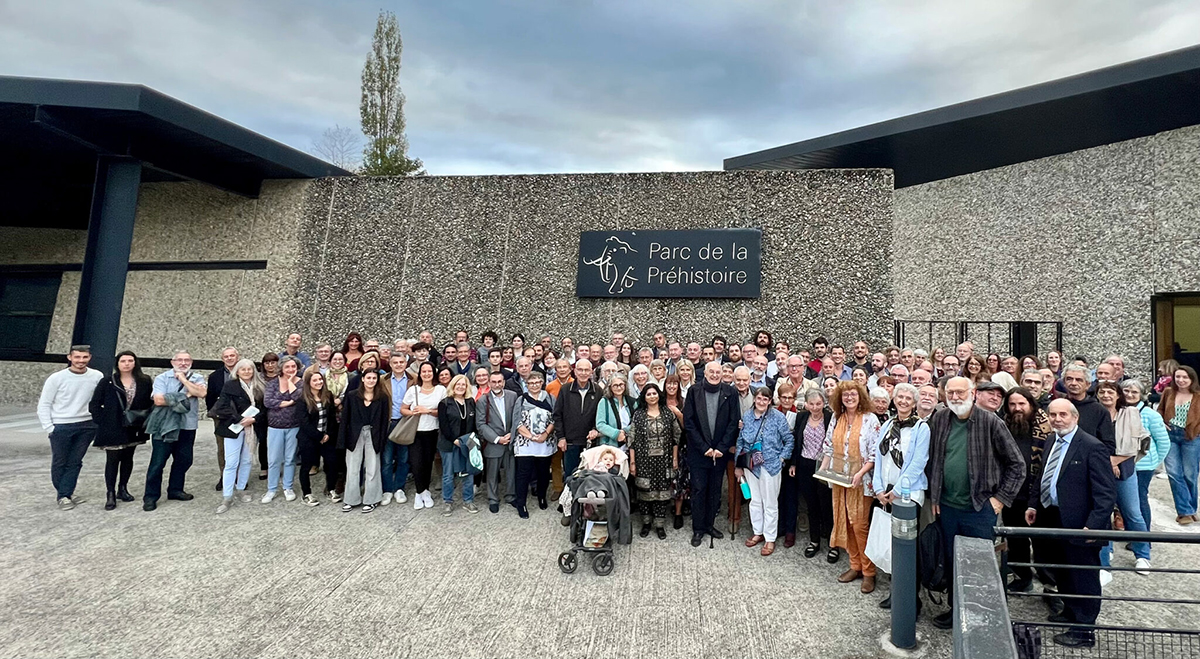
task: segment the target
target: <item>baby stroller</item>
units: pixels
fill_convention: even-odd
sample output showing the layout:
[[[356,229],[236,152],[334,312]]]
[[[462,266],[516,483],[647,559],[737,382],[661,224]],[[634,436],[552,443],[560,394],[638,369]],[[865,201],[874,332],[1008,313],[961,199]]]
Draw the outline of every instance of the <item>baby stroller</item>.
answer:
[[[569,521],[571,548],[559,554],[558,563],[563,573],[572,574],[579,566],[578,552],[594,554],[592,562],[593,571],[601,577],[611,573],[615,565],[612,543],[629,544],[632,536],[629,497],[626,481],[628,474],[628,458],[622,451],[616,450],[618,474],[596,470],[606,446],[590,448],[582,453],[579,468],[568,478],[560,502],[563,507],[565,521]]]

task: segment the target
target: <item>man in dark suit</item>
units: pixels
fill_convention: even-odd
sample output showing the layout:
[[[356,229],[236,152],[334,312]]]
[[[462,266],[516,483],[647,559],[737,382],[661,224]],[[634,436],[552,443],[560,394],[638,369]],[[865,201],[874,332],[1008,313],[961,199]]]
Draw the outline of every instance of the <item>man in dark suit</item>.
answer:
[[[721,499],[722,481],[737,435],[740,417],[737,391],[733,387],[721,382],[721,365],[715,360],[704,365],[704,380],[690,390],[684,406],[684,424],[687,435],[687,458],[691,476],[691,494],[693,535],[691,544],[698,547],[706,533],[719,540],[724,535],[713,527]]]
[[[489,375],[489,392],[477,401],[476,419],[477,431],[483,442],[483,453],[490,513],[498,513],[501,495],[511,505],[515,495],[515,478],[516,468],[512,442],[520,421],[516,417],[516,408],[521,395],[506,389],[504,375],[494,372]],[[499,480],[501,469],[505,475],[505,487],[501,488]]]
[[[233,373],[233,369],[240,358],[239,351],[233,347],[225,347],[221,353],[222,367],[214,371],[207,380],[207,392],[205,396],[206,407],[208,416],[214,420],[214,433],[219,420],[212,414],[223,387],[225,381],[236,377]],[[223,474],[225,462],[224,449],[224,438],[216,433],[216,438],[219,468]],[[219,476],[215,489],[221,491],[223,486],[223,478]]]
[[[1109,528],[1109,520],[1115,504],[1115,486],[1108,448],[1096,437],[1079,428],[1079,412],[1069,399],[1058,399],[1051,402],[1047,411],[1055,435],[1053,445],[1047,444],[1041,478],[1031,481],[1029,500],[1032,506],[1026,512],[1027,524],[1049,528],[1104,530]],[[1100,542],[1078,540],[1061,540],[1048,543],[1047,552],[1038,559],[1047,563],[1083,566],[1088,569],[1055,569],[1060,594],[1100,596],[1099,570],[1089,568],[1100,567]],[[1100,610],[1100,600],[1067,597],[1063,614],[1050,616],[1050,622],[1094,625]],[[1054,636],[1054,643],[1070,647],[1093,647],[1095,633],[1089,628],[1072,628]]]

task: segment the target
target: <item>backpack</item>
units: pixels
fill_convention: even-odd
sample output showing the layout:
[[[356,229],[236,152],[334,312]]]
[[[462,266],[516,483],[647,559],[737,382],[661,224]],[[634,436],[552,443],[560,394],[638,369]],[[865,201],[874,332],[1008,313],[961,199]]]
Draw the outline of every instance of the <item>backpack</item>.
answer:
[[[939,518],[921,531],[918,537],[918,571],[920,585],[924,586],[929,592],[945,592],[948,587],[945,548],[941,523]]]

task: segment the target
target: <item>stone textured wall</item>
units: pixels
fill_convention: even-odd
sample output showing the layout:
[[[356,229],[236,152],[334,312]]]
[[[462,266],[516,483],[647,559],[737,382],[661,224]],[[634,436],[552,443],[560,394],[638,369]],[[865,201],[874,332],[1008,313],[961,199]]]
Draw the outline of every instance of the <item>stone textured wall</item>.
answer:
[[[1153,369],[1150,297],[1154,293],[1200,291],[1200,127],[1190,127],[1153,136],[1066,154],[895,191],[895,246],[892,264],[896,318],[908,320],[983,320],[1064,321],[1064,351],[1085,354],[1094,361],[1114,351],[1125,355],[1134,373],[1146,375]]]
[[[807,341],[818,332],[844,342],[863,337],[877,344],[891,337],[892,295],[887,257],[869,258],[865,246],[884,256],[890,250],[892,177],[886,170],[828,170],[789,172],[712,172],[639,174],[327,179],[313,183],[307,208],[313,215],[301,222],[300,288],[292,325],[312,337],[337,338],[354,329],[382,339],[415,336],[421,329],[431,329],[440,343],[462,327],[474,337],[491,328],[506,336],[519,331],[529,336],[544,332],[595,341],[621,330],[634,342],[647,342],[661,328],[673,338],[706,340],[716,332],[743,339],[759,328],[769,328],[777,337]],[[762,297],[756,300],[577,299],[574,294],[579,232],[584,230],[721,228],[762,227]]]

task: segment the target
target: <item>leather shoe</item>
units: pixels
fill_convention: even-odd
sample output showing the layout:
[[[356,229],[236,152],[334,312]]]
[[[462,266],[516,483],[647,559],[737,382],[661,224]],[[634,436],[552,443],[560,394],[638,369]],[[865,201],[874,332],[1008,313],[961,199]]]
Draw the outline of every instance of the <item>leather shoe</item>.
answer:
[[[891,595],[889,594],[885,599],[879,602],[879,608],[886,610],[891,610]]]
[[[1095,643],[1094,637],[1088,637],[1082,636],[1069,632],[1066,632],[1053,635],[1053,640],[1056,644],[1068,647],[1094,647]]]
[[[785,548],[790,548],[794,546],[795,542],[795,533],[789,533],[785,535],[784,544]]]
[[[859,570],[849,569],[837,578],[838,583],[848,583],[857,580],[863,576]]]
[[[1028,592],[1032,590],[1032,580],[1030,579],[1019,578],[1014,580],[1007,585],[1007,590],[1010,592]]]
[[[154,511],[156,508],[156,501],[151,501],[149,500],[144,502],[143,507],[143,511]]]
[[[753,547],[757,545],[765,540],[764,536],[756,534],[747,539],[744,543],[746,547]]]
[[[667,533],[663,527],[657,527],[656,532],[659,539],[663,540],[667,540]]]
[[[760,555],[764,557],[769,556],[773,554],[775,550],[775,542],[766,542],[762,549],[760,551]]]
[[[223,488],[223,479],[219,479],[216,484],[214,488],[215,491],[221,491]]]
[[[876,580],[874,576],[865,576],[860,587],[860,592],[863,594],[869,594],[874,592]]]
[[[518,514],[520,518],[525,519],[529,519],[529,514],[526,508],[522,507],[518,507]]]
[[[643,524],[639,532],[639,536],[644,538],[649,536],[651,531],[651,524]]]
[[[538,505],[539,509],[544,510],[548,509],[548,501],[544,498],[538,498]]]
[[[492,513],[498,513],[499,511],[499,504],[497,503],[490,503],[489,506],[489,512]]]
[[[117,497],[120,501],[127,502],[131,502],[135,500],[133,496],[129,493],[126,487],[120,487],[117,493]]]
[[[1057,623],[1069,623],[1070,621],[1064,614],[1060,613],[1054,613],[1047,617],[1048,622]]]
[[[832,564],[836,564],[840,559],[840,549],[836,547],[831,547],[826,556],[826,562]]]
[[[701,534],[693,534],[691,541],[691,545],[694,547],[699,547],[702,541],[703,535]]]
[[[684,523],[683,516],[677,513],[674,517],[674,521],[673,523],[674,529],[678,530],[682,528]]]
[[[116,509],[116,497],[115,492],[109,491],[106,496],[106,502],[104,508],[107,512]]]
[[[194,496],[192,494],[185,492],[181,492],[173,494],[168,494],[168,499],[172,500],[185,501],[189,501],[194,499]]]
[[[946,630],[953,628],[953,615],[951,611],[947,611],[941,614],[940,614],[933,618],[932,623],[936,628]]]
[[[715,539],[724,539],[724,534],[720,531],[715,528],[711,528],[708,533]]]

